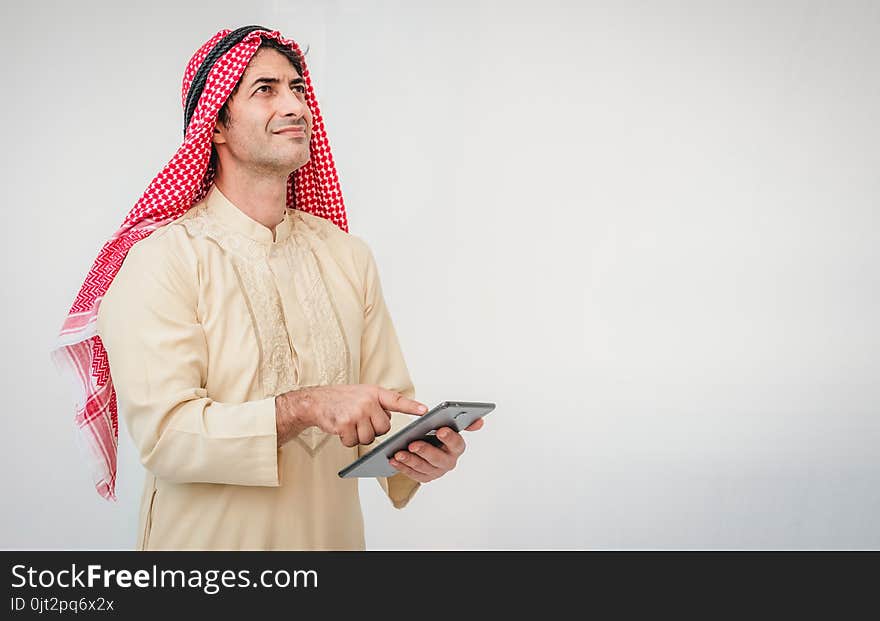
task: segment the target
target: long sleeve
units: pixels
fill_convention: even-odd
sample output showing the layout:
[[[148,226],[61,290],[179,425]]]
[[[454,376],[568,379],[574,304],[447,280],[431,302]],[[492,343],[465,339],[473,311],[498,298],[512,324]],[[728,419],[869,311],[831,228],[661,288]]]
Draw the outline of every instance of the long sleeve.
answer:
[[[361,241],[365,255],[364,265],[365,317],[361,342],[360,383],[373,384],[400,393],[409,398],[414,398],[415,392],[383,294],[376,264],[372,253],[367,245]],[[408,503],[421,484],[402,474],[397,474],[390,477],[377,478],[378,482],[391,501],[395,508],[401,509]],[[390,432],[368,445],[359,447],[359,456],[369,452],[372,447],[411,422],[412,416],[392,412]]]
[[[201,482],[259,486],[280,485],[274,397],[242,403],[219,403],[208,397],[206,389],[207,367],[207,346],[204,331],[198,320],[198,277],[196,256],[175,231],[160,231],[132,247],[122,267],[102,301],[98,318],[98,333],[106,349],[119,409],[137,448],[144,466],[159,478],[178,483]]]

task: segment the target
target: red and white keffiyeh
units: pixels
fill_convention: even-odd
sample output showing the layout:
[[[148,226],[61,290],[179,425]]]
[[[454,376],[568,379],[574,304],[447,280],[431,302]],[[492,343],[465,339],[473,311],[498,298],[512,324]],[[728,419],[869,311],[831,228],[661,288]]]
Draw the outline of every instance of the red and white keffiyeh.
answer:
[[[209,169],[213,131],[219,110],[226,101],[264,38],[271,38],[292,49],[300,59],[306,91],[306,100],[313,117],[313,129],[310,141],[310,161],[292,174],[288,180],[287,205],[329,219],[347,232],[347,219],[337,175],[322,118],[301,50],[295,41],[284,39],[278,31],[257,29],[250,32],[214,63],[207,76],[204,88],[186,131],[182,146],[150,184],[117,231],[101,249],[64,323],[51,355],[62,374],[71,380],[75,393],[75,422],[82,447],[92,465],[97,492],[107,500],[116,500],[115,490],[117,463],[118,429],[117,404],[106,353],[96,330],[96,321],[101,300],[120,268],[129,249],[157,229],[179,217],[205,196],[213,181],[213,168]],[[210,52],[233,31],[225,28],[198,49],[187,65],[182,86],[183,105],[186,109],[187,96],[196,73]]]

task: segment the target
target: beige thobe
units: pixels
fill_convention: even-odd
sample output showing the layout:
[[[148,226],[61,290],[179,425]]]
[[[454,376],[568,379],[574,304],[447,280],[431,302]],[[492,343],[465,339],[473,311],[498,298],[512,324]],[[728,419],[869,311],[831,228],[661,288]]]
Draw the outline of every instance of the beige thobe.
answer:
[[[365,542],[357,479],[340,479],[336,472],[373,447],[344,447],[339,438],[312,427],[278,449],[274,397],[302,386],[372,383],[414,398],[414,390],[383,295],[374,259],[367,243],[320,217],[289,209],[274,233],[239,210],[214,186],[202,202],[134,246],[100,304],[97,330],[107,351],[120,412],[147,471],[141,503],[137,549],[364,549]],[[378,481],[396,508],[406,506],[419,484],[399,474]],[[412,420],[408,415],[392,414],[392,433]]]

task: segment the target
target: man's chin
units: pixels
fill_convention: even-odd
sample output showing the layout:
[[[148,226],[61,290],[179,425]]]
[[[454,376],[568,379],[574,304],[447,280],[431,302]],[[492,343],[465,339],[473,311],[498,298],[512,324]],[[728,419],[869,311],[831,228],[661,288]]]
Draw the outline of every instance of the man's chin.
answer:
[[[289,174],[299,169],[309,162],[310,158],[307,154],[304,158],[301,154],[300,156],[276,162],[276,168],[281,172],[285,172]]]

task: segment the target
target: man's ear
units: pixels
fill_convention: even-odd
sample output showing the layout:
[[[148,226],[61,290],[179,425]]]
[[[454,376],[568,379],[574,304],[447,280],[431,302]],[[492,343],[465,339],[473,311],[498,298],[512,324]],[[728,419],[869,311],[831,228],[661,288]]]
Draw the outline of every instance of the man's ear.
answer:
[[[226,143],[225,136],[221,128],[222,127],[220,122],[216,120],[215,127],[213,133],[212,140],[213,144],[222,144]]]

